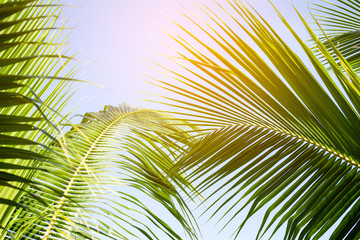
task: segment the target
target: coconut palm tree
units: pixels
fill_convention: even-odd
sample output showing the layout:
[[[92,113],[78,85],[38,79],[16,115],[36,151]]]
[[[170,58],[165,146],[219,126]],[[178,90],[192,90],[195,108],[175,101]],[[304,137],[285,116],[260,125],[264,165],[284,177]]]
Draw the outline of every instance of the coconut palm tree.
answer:
[[[196,223],[183,197],[194,199],[199,194],[211,203],[207,211],[227,224],[237,223],[236,235],[244,227],[248,219],[261,209],[267,209],[259,228],[258,237],[274,234],[281,226],[286,225],[285,239],[318,239],[328,231],[332,232],[331,239],[356,239],[360,237],[359,218],[360,195],[359,178],[359,83],[354,52],[349,53],[338,38],[346,38],[353,45],[353,37],[324,34],[321,42],[299,13],[300,19],[309,32],[315,45],[312,49],[302,40],[281,15],[277,12],[284,25],[297,42],[307,59],[302,59],[256,11],[236,0],[230,0],[219,3],[219,13],[205,6],[201,7],[209,22],[192,21],[215,44],[211,44],[179,25],[191,39],[196,48],[182,36],[173,37],[186,51],[174,59],[187,73],[167,69],[179,83],[161,81],[157,82],[173,94],[165,103],[178,108],[183,117],[175,118],[157,111],[131,108],[127,106],[107,107],[102,112],[86,114],[80,124],[71,124],[63,110],[68,100],[70,81],[74,81],[73,58],[66,56],[65,39],[61,34],[66,28],[57,22],[62,7],[55,1],[39,0],[4,1],[0,5],[1,50],[0,118],[1,124],[0,239],[183,239],[182,235],[155,211],[142,198],[151,199],[172,215],[190,238],[196,239]],[[341,29],[349,24],[340,16],[355,12],[360,5],[355,1],[334,0],[336,8],[324,6],[314,6]],[[225,22],[220,16],[228,16],[234,23]],[[246,210],[248,215],[239,215]]]

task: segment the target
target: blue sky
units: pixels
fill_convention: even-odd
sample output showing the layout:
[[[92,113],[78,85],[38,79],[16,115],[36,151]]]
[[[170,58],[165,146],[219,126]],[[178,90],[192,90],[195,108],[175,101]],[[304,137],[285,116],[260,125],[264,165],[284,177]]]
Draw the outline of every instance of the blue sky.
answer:
[[[168,17],[174,19],[190,29],[195,29],[186,22],[180,13],[185,11],[184,7],[196,11],[196,8],[190,0],[178,1],[172,0],[79,0],[71,4],[79,7],[65,9],[64,15],[70,18],[69,25],[76,27],[70,37],[70,43],[73,51],[77,52],[77,58],[83,61],[81,68],[77,76],[82,79],[104,85],[105,89],[94,86],[82,86],[71,103],[76,104],[84,98],[88,98],[79,109],[79,113],[90,111],[100,111],[106,103],[114,105],[125,102],[135,106],[141,106],[149,108],[164,108],[158,105],[140,100],[152,98],[143,91],[158,94],[167,94],[143,80],[150,80],[145,76],[164,77],[151,67],[155,66],[152,61],[167,65],[172,65],[166,58],[156,53],[161,53],[165,55],[174,55],[173,51],[161,42],[166,42],[173,46],[177,46],[162,30],[180,32],[169,20]],[[291,45],[293,41],[284,30],[275,14],[266,0],[250,0],[251,4],[261,13],[284,38]],[[306,32],[294,12],[289,1],[285,0],[274,0],[273,2],[300,34],[306,38]],[[224,235],[215,236],[220,227],[213,227],[214,221],[207,224],[203,217],[200,222],[203,232],[203,240],[227,240],[229,236],[229,231],[225,231]],[[247,224],[239,239],[254,239],[258,227],[261,222],[262,213],[260,213]],[[295,5],[302,13],[307,14],[306,2],[296,0]],[[204,0],[205,4],[213,5],[212,0]]]
[[[172,46],[176,45],[162,30],[178,33],[182,32],[172,24],[168,18],[174,19],[190,29],[195,29],[181,14],[186,8],[198,12],[191,0],[105,0],[101,1],[89,0],[78,0],[70,4],[80,6],[76,8],[67,8],[64,15],[70,18],[69,25],[76,26],[70,37],[70,43],[73,51],[77,52],[77,58],[83,61],[78,77],[104,85],[107,88],[101,89],[87,86],[82,88],[77,95],[76,100],[80,97],[90,97],[86,104],[82,105],[81,112],[100,109],[106,104],[118,104],[124,102],[134,105],[140,105],[146,107],[155,107],[138,99],[150,98],[149,96],[138,91],[161,93],[159,89],[145,83],[144,80],[150,80],[143,75],[159,76],[158,72],[150,68],[154,66],[151,61],[165,64],[169,64],[166,58],[155,54],[174,55],[173,51],[161,42],[164,41]],[[251,0],[252,5],[264,16],[272,21],[276,29],[281,31],[282,27],[276,25],[281,23],[266,0]],[[304,28],[295,16],[289,1],[285,0],[275,0],[274,3],[295,27],[305,34]],[[305,2],[297,1],[295,5],[303,12],[307,11]],[[207,0],[206,4],[214,7],[213,0]]]

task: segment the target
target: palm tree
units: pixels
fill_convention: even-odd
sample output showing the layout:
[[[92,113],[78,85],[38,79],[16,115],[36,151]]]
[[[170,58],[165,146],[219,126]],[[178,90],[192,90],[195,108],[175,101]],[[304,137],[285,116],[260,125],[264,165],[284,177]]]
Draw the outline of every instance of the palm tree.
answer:
[[[185,32],[199,48],[195,48],[182,36],[173,37],[186,51],[174,59],[187,73],[169,70],[181,84],[159,81],[160,85],[173,93],[165,104],[178,107],[183,117],[175,118],[158,111],[132,108],[126,106],[108,107],[98,113],[87,113],[80,124],[71,124],[62,113],[71,92],[68,86],[75,72],[72,58],[63,55],[66,40],[61,34],[67,28],[57,25],[61,7],[57,2],[42,0],[4,1],[0,5],[1,46],[0,93],[1,148],[0,209],[0,239],[165,239],[182,239],[181,235],[142,199],[146,196],[156,202],[174,217],[190,238],[196,239],[196,223],[184,198],[197,199],[194,195],[211,203],[208,210],[214,218],[224,219],[226,224],[238,223],[240,213],[247,209],[247,214],[237,225],[236,235],[259,209],[267,208],[257,236],[275,233],[281,226],[286,225],[285,239],[317,239],[328,231],[332,231],[331,239],[356,239],[360,237],[359,218],[360,197],[359,176],[359,83],[354,52],[348,53],[341,43],[343,38],[352,45],[356,36],[349,38],[341,33],[334,35],[324,34],[321,42],[299,13],[300,18],[312,37],[315,47],[311,48],[300,38],[281,15],[277,12],[284,25],[296,40],[308,59],[301,59],[265,20],[253,10],[236,0],[219,5],[220,15],[203,5],[203,11],[210,21],[203,24],[193,21],[218,47],[213,47],[183,27]],[[349,24],[340,15],[355,12],[359,6],[358,2],[338,0],[334,13],[324,5],[316,8],[341,29]],[[227,15],[234,21],[231,25],[218,16]],[[252,43],[243,40],[245,33]],[[236,25],[242,32],[235,31],[232,24]],[[157,236],[162,231],[165,237]],[[142,196],[136,197],[134,190]]]

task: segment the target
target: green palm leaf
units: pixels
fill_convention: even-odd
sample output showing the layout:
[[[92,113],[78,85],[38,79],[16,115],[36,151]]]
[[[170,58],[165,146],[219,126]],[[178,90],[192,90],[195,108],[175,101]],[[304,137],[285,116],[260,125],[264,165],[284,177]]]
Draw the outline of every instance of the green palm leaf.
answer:
[[[332,49],[332,44],[336,46],[336,47],[348,62],[352,65],[354,70],[358,73],[360,65],[359,60],[360,53],[359,49],[360,33],[360,20],[359,16],[360,6],[357,1],[342,1],[344,0],[326,1],[323,0],[322,4],[317,4],[313,3],[311,7],[313,11],[312,13],[320,26],[325,32],[318,30],[320,37],[319,39],[324,42],[325,45],[333,55],[336,60],[336,54]]]
[[[1,44],[0,51],[0,109],[1,137],[0,170],[2,174],[0,186],[0,235],[2,240],[5,236],[4,232],[15,208],[24,205],[19,205],[19,199],[25,194],[42,205],[44,201],[28,191],[29,186],[35,184],[32,180],[34,174],[39,171],[44,171],[41,166],[43,162],[51,160],[44,153],[50,150],[47,144],[54,141],[59,134],[55,126],[59,118],[57,112],[61,111],[67,102],[68,86],[67,81],[73,74],[70,64],[71,58],[63,56],[65,39],[59,35],[63,32],[64,27],[59,25],[57,21],[61,7],[52,1],[23,0],[25,1],[0,1],[0,40]],[[69,67],[68,74],[62,72],[65,67]]]
[[[68,132],[65,139],[66,153],[62,147],[53,146],[52,150],[58,154],[53,156],[53,163],[42,166],[48,171],[37,175],[35,180],[42,184],[35,188],[31,192],[40,196],[47,204],[40,205],[27,197],[23,197],[21,203],[34,211],[23,211],[20,207],[13,217],[11,231],[16,239],[24,238],[31,239],[55,239],[59,238],[94,239],[161,239],[155,229],[159,229],[170,239],[182,239],[174,229],[168,219],[163,219],[158,215],[159,207],[154,209],[154,205],[162,205],[185,230],[192,239],[196,238],[194,227],[193,218],[181,194],[177,191],[175,186],[187,184],[183,176],[179,175],[171,179],[165,173],[174,166],[174,159],[178,155],[192,143],[192,133],[196,128],[189,127],[183,122],[172,119],[168,116],[152,110],[134,109],[125,105],[118,107],[106,107],[104,111],[86,114],[81,124],[77,126],[81,131],[74,129]],[[136,194],[140,194],[142,198],[138,198]],[[153,201],[153,206],[148,203]]]
[[[166,98],[174,102],[168,104],[179,108],[185,116],[191,117],[193,121],[207,128],[208,135],[202,138],[194,147],[181,157],[175,168],[189,174],[190,181],[198,184],[195,188],[211,200],[214,217],[226,218],[233,224],[245,207],[250,206],[248,213],[238,226],[239,231],[249,218],[261,208],[268,207],[258,234],[258,238],[271,229],[270,235],[283,225],[287,226],[284,239],[317,239],[332,227],[336,227],[330,239],[357,239],[360,233],[358,226],[358,202],[360,198],[357,182],[360,163],[358,156],[360,123],[359,118],[359,78],[348,63],[338,55],[345,69],[345,74],[324,43],[316,41],[316,37],[305,21],[301,19],[335,74],[331,75],[310,49],[289,25],[283,17],[278,13],[286,28],[308,58],[307,65],[277,33],[266,20],[240,2],[228,0],[226,4],[220,4],[217,12],[205,6],[201,8],[209,21],[194,21],[195,17],[189,17],[202,33],[208,36],[208,42],[178,24],[188,36],[188,40],[177,35],[172,38],[187,51],[177,53],[181,56],[173,59],[188,73],[171,72],[180,84],[159,81],[160,85],[179,97]],[[228,22],[218,16],[233,20]]]

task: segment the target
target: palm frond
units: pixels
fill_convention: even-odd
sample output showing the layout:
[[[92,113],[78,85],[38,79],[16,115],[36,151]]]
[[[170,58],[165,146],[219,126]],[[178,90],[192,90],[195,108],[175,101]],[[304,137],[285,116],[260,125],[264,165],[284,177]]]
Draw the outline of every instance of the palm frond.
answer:
[[[52,163],[44,166],[48,172],[37,175],[36,181],[41,184],[31,190],[38,195],[47,203],[42,205],[36,204],[26,196],[22,199],[21,203],[34,211],[23,211],[20,207],[13,218],[11,232],[16,238],[41,239],[73,238],[80,239],[156,239],[183,239],[175,229],[169,218],[163,220],[157,212],[163,207],[173,217],[172,221],[181,225],[191,239],[196,239],[196,225],[182,195],[187,192],[185,188],[182,193],[176,190],[176,185],[189,185],[185,181],[183,176],[179,175],[171,179],[166,173],[173,167],[175,158],[182,152],[182,148],[186,148],[193,142],[192,135],[196,129],[188,126],[183,122],[175,120],[164,114],[152,110],[136,109],[124,105],[117,107],[107,106],[104,111],[86,114],[81,124],[66,134],[66,153],[63,148],[55,145],[51,148],[56,154]],[[156,229],[162,231],[165,235],[161,237]],[[142,198],[136,196],[142,194]]]
[[[320,35],[319,40],[324,42],[325,45],[330,51],[336,60],[336,54],[332,49],[334,45],[344,57],[352,66],[355,71],[359,73],[360,61],[359,63],[360,50],[360,17],[359,19],[360,6],[357,1],[345,1],[341,0],[327,1],[323,0],[321,4],[312,3],[311,6],[313,17],[324,31],[324,32],[320,30],[318,25],[316,25],[317,31]]]
[[[285,239],[307,239],[320,237],[331,227],[336,227],[331,239],[356,239],[359,233],[357,211],[360,196],[356,185],[360,163],[358,156],[360,131],[358,78],[350,64],[342,60],[347,69],[345,73],[323,43],[318,41],[318,48],[335,71],[335,75],[330,74],[312,51],[278,12],[286,30],[298,43],[297,48],[302,50],[308,58],[303,60],[294,51],[295,46],[289,46],[260,14],[236,0],[230,0],[225,4],[218,3],[218,11],[214,11],[204,5],[200,7],[207,21],[193,15],[188,17],[203,35],[209,36],[207,41],[178,24],[189,37],[173,36],[174,40],[186,50],[173,60],[188,73],[170,71],[178,83],[158,81],[158,85],[172,92],[172,97],[165,97],[173,102],[167,104],[180,109],[179,113],[206,127],[209,133],[196,145],[180,158],[174,169],[188,173],[191,182],[198,182],[196,189],[206,195],[207,191],[212,191],[209,196],[218,208],[213,213],[221,219],[231,215],[229,222],[236,222],[235,218],[246,206],[251,206],[247,216],[239,226],[240,230],[248,218],[264,206],[269,207],[259,232],[258,237],[274,225],[273,232],[280,226],[287,224]],[[245,196],[250,198],[244,205],[239,205],[237,200]],[[298,15],[315,40],[316,36],[304,20]],[[208,188],[221,180],[225,179],[216,190]],[[215,192],[226,192],[222,195],[211,196]],[[233,20],[226,21],[218,16]]]
[[[46,144],[56,141],[55,137],[59,135],[55,125],[59,118],[58,112],[62,110],[67,102],[68,86],[68,80],[73,76],[74,72],[69,64],[72,58],[62,54],[66,52],[65,46],[66,38],[60,36],[64,29],[64,25],[59,25],[58,18],[61,7],[53,1],[37,0],[25,0],[21,1],[0,1],[0,83],[0,105],[1,139],[0,170],[2,174],[2,179],[0,185],[0,230],[1,240],[5,236],[4,232],[15,208],[24,206],[19,204],[19,200],[24,194],[41,204],[42,200],[29,192],[28,187],[34,184],[32,178],[39,171],[45,171],[41,168],[42,163],[51,160],[44,153],[50,150]],[[66,67],[71,70],[65,70],[69,73],[63,72]]]
[[[358,233],[356,228],[352,229],[348,225],[356,216],[359,189],[357,185],[358,177],[357,168],[327,149],[319,147],[303,139],[269,129],[258,127],[242,125],[225,127],[213,132],[204,138],[187,153],[177,165],[186,166],[183,170],[191,169],[189,177],[192,182],[198,182],[197,190],[207,197],[206,202],[212,203],[207,210],[213,218],[218,216],[227,223],[223,226],[236,222],[240,222],[236,235],[244,228],[246,222],[263,207],[267,209],[258,233],[258,237],[266,236],[266,240],[275,233],[283,224],[287,223],[287,229],[284,239],[296,239],[317,238],[321,236],[335,224],[340,218],[342,227],[338,227],[332,236],[336,239],[352,239]],[[247,215],[240,214],[247,210]]]

